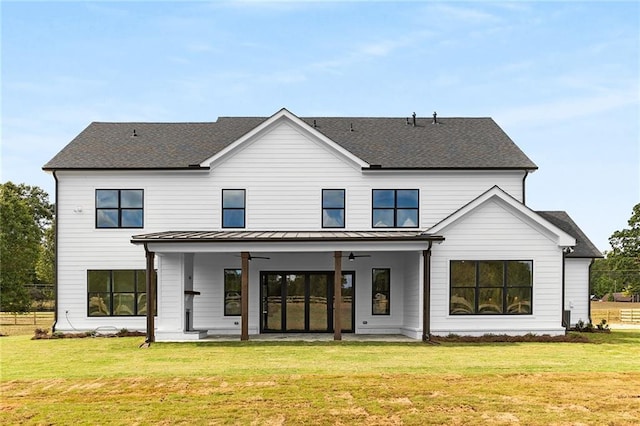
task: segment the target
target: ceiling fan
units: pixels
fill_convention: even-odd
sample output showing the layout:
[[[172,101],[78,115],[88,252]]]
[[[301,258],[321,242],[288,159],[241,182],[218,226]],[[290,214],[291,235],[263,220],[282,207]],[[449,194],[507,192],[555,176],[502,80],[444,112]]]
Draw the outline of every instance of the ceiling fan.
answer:
[[[270,257],[262,256],[252,256],[249,252],[248,259],[250,261],[254,259],[270,259]],[[241,257],[241,255],[234,255],[237,257]]]
[[[349,261],[353,261],[356,259],[354,258],[365,257],[371,257],[371,255],[356,255],[352,252],[347,256],[343,256],[346,257],[347,257]]]

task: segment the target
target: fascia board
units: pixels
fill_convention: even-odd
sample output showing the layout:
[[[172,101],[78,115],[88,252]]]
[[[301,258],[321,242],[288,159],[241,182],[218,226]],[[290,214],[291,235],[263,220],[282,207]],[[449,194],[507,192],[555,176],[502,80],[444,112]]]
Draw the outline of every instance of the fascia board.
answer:
[[[200,164],[201,167],[212,167],[219,163],[228,156],[249,145],[259,137],[280,122],[286,120],[308,135],[314,140],[319,141],[324,144],[358,168],[370,167],[368,163],[348,151],[341,146],[313,128],[293,114],[284,108],[244,135],[240,138]]]
[[[443,230],[463,218],[482,205],[490,201],[496,201],[506,208],[510,212],[534,227],[540,232],[555,242],[561,247],[571,247],[576,245],[576,239],[543,218],[535,212],[502,190],[501,188],[495,186],[490,189],[443,220],[428,230],[431,234],[443,234]]]

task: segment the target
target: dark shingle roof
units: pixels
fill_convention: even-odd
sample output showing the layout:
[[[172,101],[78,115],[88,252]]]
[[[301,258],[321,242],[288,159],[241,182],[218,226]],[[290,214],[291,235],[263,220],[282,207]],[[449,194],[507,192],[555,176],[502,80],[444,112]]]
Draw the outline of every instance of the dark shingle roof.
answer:
[[[565,211],[538,211],[537,213],[548,221],[576,239],[576,245],[573,252],[567,255],[567,257],[582,258],[599,258],[604,256],[601,253]]]
[[[491,118],[438,118],[438,124],[432,124],[432,119],[418,118],[416,127],[407,123],[405,118],[353,118],[312,117],[302,119],[317,130],[359,158],[372,165],[379,165],[383,168],[452,169],[536,169],[535,165]],[[44,170],[97,168],[106,169],[165,168],[184,168],[203,162],[269,118],[267,117],[221,117],[214,123],[92,123],[44,166]]]

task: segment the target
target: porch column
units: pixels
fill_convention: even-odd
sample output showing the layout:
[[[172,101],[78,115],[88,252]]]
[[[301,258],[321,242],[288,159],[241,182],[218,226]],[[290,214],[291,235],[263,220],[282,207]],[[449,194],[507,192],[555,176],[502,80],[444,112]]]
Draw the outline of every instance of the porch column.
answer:
[[[248,334],[248,303],[249,261],[249,252],[241,252],[241,340],[245,341],[249,339]]]
[[[424,343],[430,340],[430,272],[431,250],[431,242],[429,242],[429,247],[427,250],[423,250],[423,328],[422,339]]]
[[[334,340],[342,340],[341,331],[341,315],[342,299],[341,295],[342,275],[342,251],[335,251],[334,254]]]
[[[154,263],[155,253],[148,250],[145,244],[146,264],[146,295],[147,299],[146,320],[146,339],[145,343],[149,344],[155,341],[155,335],[154,330],[155,326],[154,322],[155,310],[155,302],[156,298],[155,293],[155,285],[154,287],[155,278]]]

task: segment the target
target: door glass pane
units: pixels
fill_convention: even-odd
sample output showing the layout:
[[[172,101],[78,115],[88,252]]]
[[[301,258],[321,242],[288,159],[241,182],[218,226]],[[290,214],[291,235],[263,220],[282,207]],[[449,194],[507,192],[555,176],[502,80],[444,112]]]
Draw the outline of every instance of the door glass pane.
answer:
[[[328,294],[329,276],[326,274],[310,274],[309,293],[309,331],[328,331]]]
[[[266,284],[264,289],[263,287],[263,311],[264,309],[263,326],[264,330],[269,331],[282,331],[282,276],[278,274],[268,274],[266,277]]]
[[[353,331],[352,314],[354,292],[353,279],[354,278],[352,273],[347,273],[342,276],[341,294],[342,298],[341,316],[342,331]]]
[[[298,330],[302,331],[305,330],[305,275],[289,274],[285,277],[286,295],[286,331],[293,331]]]

